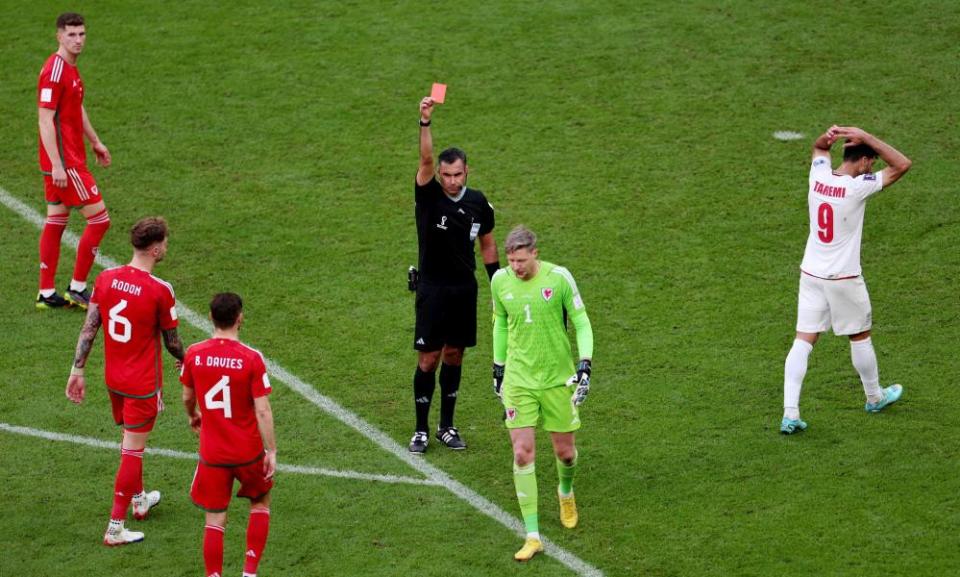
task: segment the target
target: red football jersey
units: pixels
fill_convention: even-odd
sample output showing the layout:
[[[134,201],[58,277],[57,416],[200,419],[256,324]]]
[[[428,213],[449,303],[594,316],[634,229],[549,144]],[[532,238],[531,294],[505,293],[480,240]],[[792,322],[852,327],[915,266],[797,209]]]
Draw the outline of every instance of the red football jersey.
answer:
[[[143,270],[126,265],[102,271],[96,279],[90,302],[97,304],[104,331],[105,380],[108,388],[121,395],[146,398],[154,395],[162,388],[161,332],[178,326],[174,292],[171,285]]]
[[[39,77],[37,98],[39,107],[57,111],[55,123],[57,131],[57,143],[65,169],[86,165],[86,151],[84,141],[82,110],[84,88],[77,67],[68,63],[55,52],[44,64]],[[52,168],[51,162],[41,141],[39,145],[39,158],[41,171],[50,172]]]
[[[183,385],[195,389],[201,414],[200,457],[204,463],[214,465],[244,465],[257,460],[264,450],[256,419],[254,399],[270,394],[271,388],[262,354],[236,340],[212,338],[193,345],[187,350],[180,378]]]

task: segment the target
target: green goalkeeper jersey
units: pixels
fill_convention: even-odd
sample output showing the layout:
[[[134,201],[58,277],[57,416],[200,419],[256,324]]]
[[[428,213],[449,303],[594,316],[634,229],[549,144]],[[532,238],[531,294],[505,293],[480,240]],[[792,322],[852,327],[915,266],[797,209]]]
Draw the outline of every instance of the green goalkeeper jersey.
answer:
[[[564,385],[575,372],[574,360],[564,321],[564,309],[575,327],[580,358],[591,358],[593,346],[592,330],[577,286],[570,272],[563,267],[541,261],[537,275],[526,281],[519,279],[509,267],[498,270],[491,282],[494,312],[494,361],[499,364],[505,363],[504,386],[544,389]]]

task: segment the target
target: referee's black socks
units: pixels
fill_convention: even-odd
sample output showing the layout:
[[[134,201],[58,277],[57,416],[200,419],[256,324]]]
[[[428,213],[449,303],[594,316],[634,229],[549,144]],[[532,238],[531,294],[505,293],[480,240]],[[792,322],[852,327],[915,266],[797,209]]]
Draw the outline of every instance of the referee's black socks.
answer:
[[[435,371],[427,372],[422,371],[418,365],[415,372],[413,384],[414,388],[416,419],[416,431],[429,432],[429,413],[433,395],[435,388]]]
[[[453,365],[442,363],[440,372],[439,379],[441,393],[440,429],[444,429],[453,426],[453,420],[458,392],[460,386],[462,367],[458,365]]]

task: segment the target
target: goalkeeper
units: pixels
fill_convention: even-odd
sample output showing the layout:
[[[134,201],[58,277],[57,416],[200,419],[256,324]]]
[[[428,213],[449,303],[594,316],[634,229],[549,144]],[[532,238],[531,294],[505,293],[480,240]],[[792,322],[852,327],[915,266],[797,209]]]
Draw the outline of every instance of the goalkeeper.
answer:
[[[498,269],[491,282],[494,311],[493,347],[494,351],[494,392],[502,399],[514,454],[514,481],[526,532],[525,544],[513,557],[519,561],[527,561],[544,549],[539,534],[535,464],[535,427],[542,416],[543,428],[551,434],[559,480],[558,492],[561,524],[569,529],[577,526],[578,518],[572,483],[577,463],[575,431],[581,427],[578,407],[585,399],[589,390],[593,341],[592,329],[575,281],[567,269],[538,259],[535,233],[519,225],[511,231],[504,242],[510,268]],[[579,363],[574,367],[571,345],[566,332],[566,318],[568,314],[576,330]]]

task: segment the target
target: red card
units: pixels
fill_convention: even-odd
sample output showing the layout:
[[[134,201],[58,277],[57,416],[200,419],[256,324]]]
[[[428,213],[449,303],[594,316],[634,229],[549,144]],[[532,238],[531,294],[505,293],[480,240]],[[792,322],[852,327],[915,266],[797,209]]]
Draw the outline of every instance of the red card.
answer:
[[[432,87],[431,93],[431,97],[434,102],[440,104],[444,103],[446,88],[446,84],[434,83]]]

